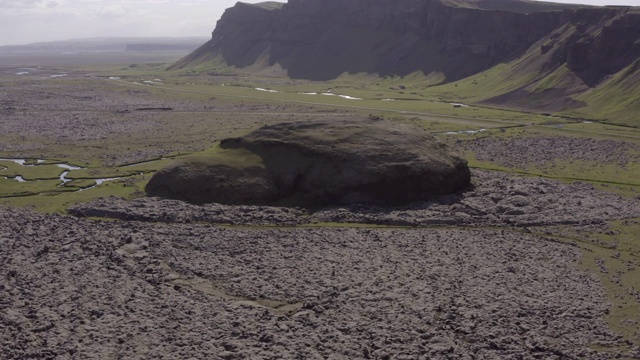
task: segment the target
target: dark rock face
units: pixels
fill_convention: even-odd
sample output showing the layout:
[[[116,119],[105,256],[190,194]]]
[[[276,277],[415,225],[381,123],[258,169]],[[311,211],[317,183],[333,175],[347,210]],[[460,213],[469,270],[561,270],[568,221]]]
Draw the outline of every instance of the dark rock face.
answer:
[[[576,12],[573,22],[577,24],[575,32],[560,51],[566,51],[566,65],[583,80],[588,86],[593,87],[602,81],[605,76],[619,72],[640,58],[640,13],[621,13],[613,9],[606,9],[599,12]],[[594,17],[599,21],[588,22],[583,19],[589,16]],[[597,27],[590,24],[601,24]]]
[[[377,119],[331,119],[302,123],[285,123],[264,127],[244,137],[224,140],[221,144],[221,155],[213,155],[209,158],[195,158],[174,164],[160,171],[151,179],[146,189],[148,195],[184,200],[194,203],[255,204],[268,204],[306,206],[319,206],[331,204],[365,203],[370,204],[398,204],[428,199],[433,196],[455,192],[467,186],[470,181],[470,173],[465,160],[450,154],[444,146],[421,129]]]
[[[523,57],[532,46],[542,47],[541,56],[550,52],[552,60],[536,71],[555,69],[565,64],[591,88],[607,76],[621,70],[640,57],[640,13],[637,8],[623,7],[602,8],[521,0],[405,0],[400,4],[394,0],[290,0],[287,4],[266,3],[254,5],[239,3],[227,10],[219,22],[210,41],[177,63],[174,68],[194,66],[221,56],[228,65],[241,68],[257,64],[282,66],[290,77],[317,80],[333,79],[345,73],[370,73],[382,76],[405,75],[418,71],[426,73],[443,73],[447,82],[462,79],[506,62]]]
[[[489,11],[478,8],[460,8],[447,5],[438,0],[404,0],[401,6],[394,0],[342,1],[292,0],[278,9],[268,8],[240,3],[226,11],[213,33],[212,40],[174,66],[181,67],[205,61],[221,55],[229,65],[244,67],[254,64],[266,55],[269,65],[278,64],[287,70],[289,77],[319,80],[333,79],[346,72],[352,73],[365,72],[385,75],[404,75],[420,70],[426,73],[441,72],[450,80],[456,80],[484,70],[524,51],[532,44],[563,23],[567,15],[560,12],[530,14],[497,10]]]

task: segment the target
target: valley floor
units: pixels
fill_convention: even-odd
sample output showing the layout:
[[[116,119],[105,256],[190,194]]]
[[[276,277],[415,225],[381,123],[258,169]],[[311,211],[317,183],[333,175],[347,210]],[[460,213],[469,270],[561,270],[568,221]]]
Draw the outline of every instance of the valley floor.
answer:
[[[443,359],[583,359],[640,358],[640,181],[640,132],[633,128],[455,104],[389,89],[388,82],[374,89],[361,84],[296,82],[285,79],[252,79],[231,75],[204,76],[168,73],[161,64],[92,66],[18,68],[13,66],[0,67],[0,158],[26,159],[25,165],[0,159],[0,351],[5,359],[105,359],[302,358]],[[461,193],[399,208],[355,206],[314,209],[210,205],[202,206],[144,197],[142,191],[151,173],[184,155],[205,150],[223,138],[241,135],[265,124],[326,116],[374,115],[422,127],[470,159],[474,185]],[[61,165],[76,165],[60,184]],[[319,94],[330,90],[345,97]],[[115,179],[98,185],[96,179]]]

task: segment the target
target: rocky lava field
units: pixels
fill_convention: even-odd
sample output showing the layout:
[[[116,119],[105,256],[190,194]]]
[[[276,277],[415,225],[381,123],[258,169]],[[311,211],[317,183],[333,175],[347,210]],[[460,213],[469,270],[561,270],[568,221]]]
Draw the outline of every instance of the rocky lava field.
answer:
[[[104,359],[109,358],[206,359],[280,358],[303,359],[607,359],[616,356],[639,357],[637,346],[609,329],[605,318],[610,306],[600,281],[591,272],[581,269],[581,249],[537,232],[536,225],[577,224],[605,227],[606,220],[640,216],[638,201],[603,192],[585,184],[566,185],[555,181],[516,177],[487,171],[473,171],[474,187],[465,192],[401,208],[388,209],[356,207],[328,208],[313,213],[303,209],[215,205],[195,206],[176,201],[151,198],[131,201],[109,198],[71,209],[74,216],[44,215],[25,210],[0,208],[0,260],[4,264],[0,278],[0,349],[5,359]],[[339,227],[319,226],[321,221],[349,221]],[[626,347],[626,353],[611,354],[607,347]],[[406,227],[374,227],[375,223],[414,225]],[[520,208],[538,216],[525,219]],[[541,211],[553,199],[558,206]],[[351,222],[366,222],[370,226],[356,226]],[[96,217],[119,218],[109,222]]]

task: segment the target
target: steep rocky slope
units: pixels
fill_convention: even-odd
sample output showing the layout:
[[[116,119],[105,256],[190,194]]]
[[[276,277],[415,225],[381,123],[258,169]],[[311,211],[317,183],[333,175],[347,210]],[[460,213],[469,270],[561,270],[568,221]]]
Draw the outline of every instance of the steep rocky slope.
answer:
[[[238,68],[282,68],[289,77],[316,80],[330,80],[346,73],[370,73],[382,76],[405,75],[417,72],[437,76],[443,84],[469,78],[474,86],[452,89],[451,93],[461,93],[473,101],[551,111],[582,107],[593,101],[631,92],[632,99],[625,99],[621,107],[638,101],[636,80],[624,87],[626,76],[635,76],[640,55],[640,7],[594,7],[519,0],[405,0],[400,4],[394,0],[290,0],[286,4],[271,2],[253,5],[241,3],[227,10],[217,26],[210,41],[174,65],[174,69],[197,66],[221,59],[228,65]],[[500,81],[486,82],[486,89],[479,84],[484,76]],[[591,89],[596,89],[597,95],[589,94]],[[615,77],[616,84],[609,83]]]
[[[506,68],[501,68],[500,74],[491,74],[502,78],[503,83],[511,82],[512,88],[499,95],[494,91],[483,91],[487,103],[514,105],[522,107],[555,110],[585,106],[597,99],[591,93],[597,93],[611,101],[624,98],[623,92],[630,90],[633,97],[633,91],[638,89],[636,78],[638,66],[640,62],[640,10],[625,8],[602,8],[598,9],[582,9],[572,12],[569,21],[540,40],[521,57],[508,63]],[[484,73],[470,80],[480,83],[479,77],[488,74]],[[626,83],[626,90],[621,90],[619,86],[625,87]]]
[[[386,0],[364,1],[341,1],[293,0],[280,6],[270,3],[259,5],[239,4],[225,12],[208,43],[178,63],[176,67],[196,65],[221,55],[229,65],[244,67],[265,60],[267,65],[281,65],[291,77],[324,80],[335,78],[345,72],[353,73],[364,72],[386,75],[404,75],[420,70],[426,73],[443,72],[450,81],[471,75],[525,51],[529,46],[568,20],[569,14],[561,12],[527,13],[453,6],[437,0],[405,0],[400,7],[396,1]]]

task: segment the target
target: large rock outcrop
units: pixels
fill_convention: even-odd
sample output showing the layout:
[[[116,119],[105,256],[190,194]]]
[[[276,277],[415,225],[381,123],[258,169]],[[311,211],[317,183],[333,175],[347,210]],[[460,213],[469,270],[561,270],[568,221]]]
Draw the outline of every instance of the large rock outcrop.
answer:
[[[333,204],[364,203],[371,204],[397,204],[424,200],[437,195],[455,192],[467,186],[471,180],[466,161],[449,153],[445,146],[424,131],[410,126],[373,118],[345,120],[341,117],[301,123],[283,123],[264,127],[244,137],[223,140],[218,149],[208,154],[194,156],[178,162],[156,173],[146,187],[147,195],[183,200],[194,203],[251,204],[287,205],[312,207]]]

